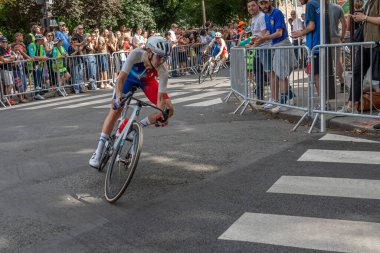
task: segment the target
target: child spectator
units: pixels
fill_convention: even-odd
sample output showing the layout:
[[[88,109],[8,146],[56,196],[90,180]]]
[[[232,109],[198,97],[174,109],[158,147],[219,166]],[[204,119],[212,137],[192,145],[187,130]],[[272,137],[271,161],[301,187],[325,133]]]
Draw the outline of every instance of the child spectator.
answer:
[[[66,62],[66,58],[68,54],[62,45],[63,39],[59,38],[56,38],[53,42],[54,45],[52,51],[52,58],[54,59],[52,63],[52,66],[54,74],[59,81],[58,85],[60,86],[60,85],[64,86],[65,81],[69,80],[71,77],[70,73],[67,71]]]

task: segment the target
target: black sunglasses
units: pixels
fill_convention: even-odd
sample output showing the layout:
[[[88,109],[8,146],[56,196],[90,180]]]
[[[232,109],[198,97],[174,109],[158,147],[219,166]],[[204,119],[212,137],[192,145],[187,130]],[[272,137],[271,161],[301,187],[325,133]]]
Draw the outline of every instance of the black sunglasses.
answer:
[[[156,52],[151,52],[155,55],[156,55],[159,60],[163,60],[166,61],[168,57],[169,56],[165,56],[155,53]]]

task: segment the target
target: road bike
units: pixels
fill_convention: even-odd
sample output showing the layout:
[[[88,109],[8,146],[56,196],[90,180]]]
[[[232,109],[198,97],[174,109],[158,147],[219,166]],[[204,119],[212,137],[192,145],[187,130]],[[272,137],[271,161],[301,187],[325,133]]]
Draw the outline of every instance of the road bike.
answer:
[[[125,191],[130,183],[136,169],[139,159],[143,143],[143,134],[142,127],[137,120],[141,110],[145,106],[151,107],[159,111],[163,114],[163,119],[159,120],[162,122],[166,122],[168,118],[168,110],[165,111],[151,104],[142,101],[132,96],[136,90],[134,87],[133,90],[122,97],[120,102],[123,106],[123,110],[109,141],[105,149],[104,156],[101,161],[103,168],[108,164],[105,181],[105,197],[108,202],[112,203],[117,201]],[[128,109],[132,109],[132,113],[127,117]],[[132,100],[136,100],[136,104],[130,104]]]
[[[220,68],[220,58],[215,59],[215,57],[214,57],[209,54],[204,54],[202,58],[206,58],[206,60],[208,56],[208,60],[206,61],[205,61],[199,74],[199,84],[203,83],[206,79],[209,76],[212,81],[213,77],[216,77],[218,72]]]

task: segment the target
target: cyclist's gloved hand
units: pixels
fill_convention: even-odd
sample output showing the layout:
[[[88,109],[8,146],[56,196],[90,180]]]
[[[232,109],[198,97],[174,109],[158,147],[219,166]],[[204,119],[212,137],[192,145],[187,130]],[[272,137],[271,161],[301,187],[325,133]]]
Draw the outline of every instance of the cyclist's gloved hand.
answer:
[[[114,98],[113,106],[113,110],[117,110],[121,108],[121,105],[120,98],[116,98],[115,100]]]
[[[168,125],[168,118],[169,110],[168,108],[165,112],[165,115],[161,113],[158,113],[156,116],[156,121],[155,126],[158,127],[164,127]]]

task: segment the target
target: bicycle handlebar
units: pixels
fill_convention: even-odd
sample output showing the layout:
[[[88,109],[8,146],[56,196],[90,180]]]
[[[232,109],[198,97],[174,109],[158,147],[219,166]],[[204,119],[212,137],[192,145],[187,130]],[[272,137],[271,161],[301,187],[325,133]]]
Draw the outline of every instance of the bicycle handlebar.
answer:
[[[123,93],[120,103],[122,105],[128,101],[128,105],[129,104],[131,99],[132,99],[138,102],[139,105],[144,106],[148,106],[153,108],[161,112],[163,116],[163,118],[158,120],[159,122],[164,123],[168,120],[170,110],[168,109],[164,110],[159,108],[154,105],[150,104],[133,97],[133,95],[136,90],[137,89],[133,89],[133,90],[124,95]]]

